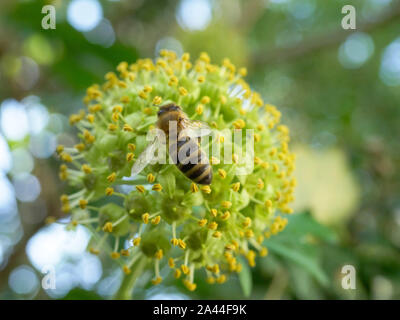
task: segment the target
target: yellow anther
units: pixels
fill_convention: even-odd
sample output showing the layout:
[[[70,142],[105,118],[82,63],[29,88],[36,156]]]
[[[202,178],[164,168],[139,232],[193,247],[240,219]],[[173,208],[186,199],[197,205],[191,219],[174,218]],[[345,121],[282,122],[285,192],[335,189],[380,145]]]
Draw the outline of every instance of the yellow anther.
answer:
[[[129,250],[125,249],[122,249],[121,251],[121,255],[126,257],[130,256],[130,254]]]
[[[221,204],[222,207],[228,209],[232,206],[232,203],[229,201],[222,201]]]
[[[186,62],[190,60],[190,54],[188,53],[183,53],[182,58],[181,56],[182,61],[185,61]]]
[[[139,246],[141,241],[141,237],[138,237],[133,240],[133,245],[135,246]]]
[[[89,250],[89,252],[95,255],[98,255],[99,254],[99,250],[96,249],[91,247]]]
[[[237,154],[233,154],[232,157],[232,159],[233,163],[237,164],[239,162],[239,158]]]
[[[225,170],[223,169],[218,169],[218,173],[221,178],[224,179],[226,178],[226,174],[227,175]]]
[[[211,209],[210,212],[213,217],[216,217],[218,213],[217,209]]]
[[[115,124],[112,123],[108,125],[108,130],[114,132],[112,131],[116,131],[118,128],[119,127]]]
[[[112,251],[111,256],[112,259],[116,259],[120,258],[120,253],[116,252],[113,252]]]
[[[214,222],[210,222],[208,225],[208,228],[211,230],[216,230],[218,226],[218,225],[217,223],[213,221]]]
[[[130,125],[126,124],[124,124],[123,129],[123,131],[129,132],[133,132],[134,131],[132,127]]]
[[[138,95],[140,98],[144,99],[144,100],[148,98],[148,96],[146,92],[142,91],[140,91]]]
[[[188,93],[187,89],[186,89],[183,87],[179,87],[179,88],[178,90],[180,95],[182,96],[186,96]]]
[[[211,186],[205,185],[201,187],[201,189],[204,193],[209,194],[212,192],[211,188],[209,187]]]
[[[221,216],[221,220],[226,220],[230,218],[230,213],[231,212],[227,211]]]
[[[136,188],[137,191],[141,193],[144,193],[145,191],[145,190],[144,186],[140,185],[137,185]]]
[[[178,243],[179,248],[184,249],[182,250],[186,249],[186,244],[181,238],[180,240],[179,238]]]
[[[271,200],[269,199],[265,201],[265,205],[267,208],[271,208],[273,204]]]
[[[195,112],[199,115],[201,115],[203,113],[204,109],[204,108],[203,104],[198,104],[195,110]]]
[[[215,231],[212,235],[213,237],[219,239],[217,238],[221,238],[222,234],[220,231]]]
[[[204,76],[199,76],[197,79],[198,82],[200,83],[204,83],[206,79],[205,78]]]
[[[179,279],[181,275],[181,270],[177,269],[175,269],[174,273],[174,277],[177,279]]]
[[[246,217],[242,223],[243,227],[246,228],[251,226],[252,221],[250,217]]]
[[[245,236],[246,238],[250,238],[254,237],[254,233],[253,230],[249,229],[248,228],[245,232]]]
[[[163,256],[163,251],[164,250],[160,249],[155,253],[155,258],[159,260],[161,260]]]
[[[261,190],[262,189],[264,188],[264,182],[260,179],[258,179],[257,184],[256,183],[257,188]]]
[[[148,93],[152,92],[153,88],[151,86],[147,85],[145,85],[143,89],[144,92]]]
[[[153,285],[157,285],[161,283],[162,282],[162,278],[158,276],[159,277],[155,277],[157,278],[151,280],[151,281]]]
[[[152,224],[155,225],[159,224],[159,223],[161,220],[161,216],[157,215],[159,216],[154,217],[151,221]]]
[[[202,219],[198,221],[198,225],[201,227],[205,226],[207,224],[208,220],[206,219]]]
[[[232,188],[233,191],[238,192],[240,188],[240,182],[239,182],[232,184],[231,188]]]
[[[222,284],[227,280],[225,275],[220,275],[216,280],[217,283]]]
[[[112,223],[110,222],[106,222],[108,223],[105,223],[103,227],[103,231],[106,232],[111,233],[113,229]]]
[[[238,71],[239,75],[243,77],[245,77],[247,74],[247,69],[243,67],[244,68],[240,68]]]
[[[112,110],[113,112],[117,113],[121,113],[123,111],[123,107],[120,105],[115,105]]]
[[[192,183],[190,187],[191,192],[194,193],[198,192],[199,191],[198,186],[194,183]]]
[[[202,104],[206,104],[210,103],[211,99],[210,101],[210,97],[206,96],[203,96],[200,101],[201,101]]]
[[[79,201],[79,205],[81,209],[85,209],[88,203],[89,202],[85,199],[80,199]]]
[[[123,268],[123,272],[127,275],[129,275],[131,272],[130,268],[126,265],[124,265]]]
[[[175,267],[175,263],[173,258],[171,256],[168,260],[168,264],[170,268],[174,268]]]
[[[130,143],[128,145],[128,149],[133,152],[136,150],[136,146],[134,144]]]
[[[144,224],[148,224],[149,220],[149,215],[150,217],[149,213],[145,213],[143,214],[142,215],[142,219]]]
[[[129,103],[131,99],[130,98],[129,96],[122,96],[120,100],[122,103]]]
[[[116,177],[116,173],[114,172],[110,174],[107,178],[108,182],[112,183],[113,182],[115,181]]]
[[[197,286],[196,284],[191,282],[187,280],[186,281],[185,279],[184,284],[189,291],[193,291],[195,290]]]
[[[147,180],[149,183],[153,183],[155,180],[155,176],[151,173],[150,172],[147,176]]]
[[[127,153],[126,158],[126,159],[128,162],[132,161],[134,157],[134,153]]]
[[[64,152],[60,155],[62,161],[68,162],[72,162],[72,158],[71,155],[68,154]]]
[[[62,145],[58,145],[56,149],[57,154],[61,154],[64,150],[64,146]]]
[[[69,202],[68,196],[66,194],[62,194],[64,195],[61,195],[60,199],[61,203],[62,203],[64,204]]]
[[[207,283],[212,284],[216,283],[215,282],[215,278],[213,277],[209,277],[206,279]]]
[[[259,253],[261,257],[264,257],[268,255],[268,249],[264,247],[260,250],[260,251]]]
[[[114,192],[114,189],[110,187],[107,187],[105,191],[105,193],[107,196],[111,196]]]
[[[162,190],[162,186],[159,184],[154,184],[152,188],[153,191],[161,191]]]
[[[81,152],[85,149],[85,145],[82,143],[78,143],[80,144],[77,144],[73,147],[76,149]]]
[[[181,265],[181,269],[182,271],[185,275],[189,274],[190,270],[186,265]]]
[[[227,101],[227,100],[226,96],[222,95],[220,98],[220,101],[223,106]]]
[[[172,238],[171,241],[170,241],[173,246],[177,246],[179,244],[179,240],[176,238]]]
[[[245,121],[241,119],[238,119],[233,122],[233,127],[234,125],[235,129],[241,129],[245,127],[246,125]]]
[[[159,96],[155,96],[153,99],[153,104],[156,105],[160,105],[162,102],[162,98]]]

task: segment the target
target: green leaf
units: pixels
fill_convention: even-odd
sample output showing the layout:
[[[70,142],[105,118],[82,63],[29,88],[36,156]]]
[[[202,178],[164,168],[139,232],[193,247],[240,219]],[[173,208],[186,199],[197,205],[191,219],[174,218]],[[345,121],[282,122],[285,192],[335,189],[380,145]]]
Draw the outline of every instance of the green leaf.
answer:
[[[325,272],[320,266],[314,257],[308,254],[302,250],[300,246],[295,248],[293,247],[289,247],[279,242],[269,239],[265,241],[266,245],[270,251],[293,262],[298,264],[311,274],[322,286],[327,286],[329,283],[329,279]]]
[[[305,234],[309,234],[329,243],[338,243],[338,237],[336,233],[330,228],[319,223],[307,212],[306,213],[296,214],[291,216],[288,224],[285,231],[282,235],[290,235],[298,239],[298,236],[304,236]]]
[[[240,257],[238,259],[242,266],[242,270],[239,274],[239,279],[242,290],[245,297],[249,297],[251,293],[252,289],[252,276],[250,268],[247,263],[244,259]]]

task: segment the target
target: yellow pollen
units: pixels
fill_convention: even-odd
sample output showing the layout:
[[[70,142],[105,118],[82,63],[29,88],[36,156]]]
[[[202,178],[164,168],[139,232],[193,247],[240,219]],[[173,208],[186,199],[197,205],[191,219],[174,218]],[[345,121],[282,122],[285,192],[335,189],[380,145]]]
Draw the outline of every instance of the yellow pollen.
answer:
[[[235,183],[231,186],[233,191],[238,192],[240,188],[240,182],[236,182],[238,183]]]
[[[153,191],[161,191],[162,190],[162,186],[159,184],[154,184],[152,188]]]
[[[142,215],[142,219],[144,224],[148,224],[149,220],[149,215],[150,217],[149,213],[145,213]]]
[[[133,240],[133,245],[135,246],[139,246],[141,241],[141,237],[138,237]]]
[[[84,199],[80,199],[82,200],[79,200],[79,205],[81,209],[85,209],[88,203],[88,201]]]
[[[160,105],[162,102],[162,98],[159,96],[155,96],[153,99],[153,104],[156,105]]]
[[[229,201],[222,201],[221,204],[222,207],[228,209],[232,206],[232,203]]]
[[[226,177],[226,171],[223,169],[218,169],[218,173],[222,179],[225,179]]]
[[[194,183],[192,183],[190,187],[191,192],[194,193],[198,192],[199,191],[198,186]]]
[[[210,194],[212,190],[211,190],[210,186],[206,185],[204,186],[202,186],[201,189],[204,193],[209,194]]]
[[[198,225],[201,227],[205,226],[207,223],[208,222],[207,219],[202,219],[198,221]]]
[[[159,216],[157,216],[151,220],[151,223],[154,225],[160,224],[159,223],[161,220],[161,216],[157,215]]]
[[[128,162],[132,161],[134,157],[134,153],[127,153],[126,158],[126,159]]]
[[[112,223],[111,222],[107,222],[103,227],[103,231],[106,232],[111,233],[113,229]]]
[[[208,228],[211,230],[216,230],[218,226],[218,225],[217,223],[213,221],[214,222],[210,222],[208,225]]]

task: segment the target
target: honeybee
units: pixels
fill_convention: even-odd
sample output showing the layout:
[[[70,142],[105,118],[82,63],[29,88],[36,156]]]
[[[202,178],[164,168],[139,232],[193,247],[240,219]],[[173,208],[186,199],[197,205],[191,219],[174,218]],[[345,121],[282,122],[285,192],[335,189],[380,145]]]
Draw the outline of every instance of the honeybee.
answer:
[[[171,103],[160,107],[158,113],[157,128],[163,131],[167,139],[169,147],[169,154],[173,160],[173,162],[185,176],[194,182],[204,185],[210,185],[212,181],[212,168],[206,155],[199,145],[199,137],[210,135],[211,129],[207,124],[201,121],[190,120],[178,105]],[[132,167],[131,176],[137,175],[150,163],[155,152],[162,142],[157,136],[144,150]],[[172,133],[176,137],[172,140],[170,140]],[[170,126],[171,122],[177,126]]]

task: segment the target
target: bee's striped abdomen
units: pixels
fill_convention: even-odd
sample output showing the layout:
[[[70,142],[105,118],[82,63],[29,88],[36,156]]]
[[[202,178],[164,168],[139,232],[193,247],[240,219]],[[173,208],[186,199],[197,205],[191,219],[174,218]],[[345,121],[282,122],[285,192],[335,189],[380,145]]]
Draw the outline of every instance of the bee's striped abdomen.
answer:
[[[174,144],[170,145],[170,154],[175,163],[181,172],[187,176],[188,178],[197,183],[207,185],[211,184],[212,178],[212,169],[210,165],[207,157],[205,153],[200,148],[195,140],[194,140],[187,137],[181,140]]]

